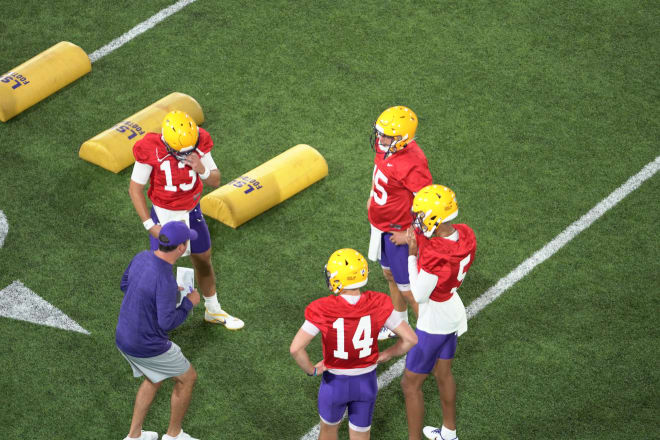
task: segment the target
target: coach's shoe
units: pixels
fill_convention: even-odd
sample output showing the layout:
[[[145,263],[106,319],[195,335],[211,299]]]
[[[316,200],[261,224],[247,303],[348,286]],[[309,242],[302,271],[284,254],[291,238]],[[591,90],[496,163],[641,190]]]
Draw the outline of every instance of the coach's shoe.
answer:
[[[227,329],[232,330],[238,330],[244,328],[244,322],[238,318],[234,317],[230,315],[226,312],[224,310],[220,309],[219,313],[210,313],[207,308],[205,311],[205,321],[216,324],[220,324],[224,325]]]
[[[383,326],[379,332],[378,336],[378,340],[386,340],[392,338],[396,338],[397,336],[394,332],[387,328],[388,327]]]
[[[181,430],[181,432],[175,437],[170,436],[166,434],[162,435],[162,440],[200,440],[190,436],[190,435]]]
[[[146,431],[142,430],[141,432],[141,436],[137,438],[135,438],[127,436],[124,440],[158,440],[158,433],[151,431]]]
[[[438,428],[430,426],[425,426],[423,429],[423,433],[427,439],[436,440],[459,440],[455,433],[457,431],[450,431],[445,428],[445,433],[449,432],[453,432],[455,434],[449,435],[442,436],[442,428]]]

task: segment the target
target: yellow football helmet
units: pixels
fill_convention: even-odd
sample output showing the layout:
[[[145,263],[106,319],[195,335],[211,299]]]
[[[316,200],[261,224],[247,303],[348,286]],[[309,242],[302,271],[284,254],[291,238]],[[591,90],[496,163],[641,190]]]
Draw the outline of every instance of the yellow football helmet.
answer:
[[[349,248],[345,248],[336,251],[331,255],[324,269],[327,286],[333,293],[338,294],[346,289],[355,289],[366,285],[368,278],[368,264],[366,260],[358,251]]]
[[[182,111],[171,111],[164,118],[162,124],[162,134],[161,138],[170,153],[179,160],[184,160],[186,156],[193,152],[197,145],[199,137],[199,128],[193,119],[189,115]]]
[[[439,224],[447,222],[454,219],[458,214],[458,206],[455,194],[451,189],[442,185],[434,184],[423,188],[415,195],[412,206],[412,212],[414,217],[413,226],[428,238],[430,238]]]
[[[387,109],[378,117],[373,126],[373,132],[370,140],[372,148],[376,149],[376,142],[379,150],[385,153],[385,157],[395,153],[405,147],[408,143],[414,139],[418,123],[418,119],[416,115],[410,108],[403,106],[395,106]]]

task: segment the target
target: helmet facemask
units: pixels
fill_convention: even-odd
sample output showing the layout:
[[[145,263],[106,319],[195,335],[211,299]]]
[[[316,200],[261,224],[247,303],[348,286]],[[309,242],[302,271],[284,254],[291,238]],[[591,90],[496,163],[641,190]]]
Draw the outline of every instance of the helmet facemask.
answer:
[[[437,227],[443,220],[437,216],[431,216],[433,210],[430,210],[425,213],[421,211],[417,213],[413,212],[414,219],[413,222],[413,227],[420,232],[427,238],[431,238]]]
[[[195,145],[184,148],[177,150],[173,148],[168,144],[163,136],[160,137],[165,146],[168,152],[169,153],[180,162],[184,161],[191,154],[195,151],[199,142],[199,138]]]

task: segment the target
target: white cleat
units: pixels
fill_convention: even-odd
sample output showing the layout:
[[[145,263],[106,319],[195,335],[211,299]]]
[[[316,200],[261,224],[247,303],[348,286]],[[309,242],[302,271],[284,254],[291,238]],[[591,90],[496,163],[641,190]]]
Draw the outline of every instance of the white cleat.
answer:
[[[423,429],[423,433],[427,439],[436,440],[458,440],[458,437],[453,437],[451,438],[447,437],[443,437],[441,434],[442,428],[438,428],[431,426],[425,426]]]
[[[397,336],[396,334],[386,327],[383,326],[379,332],[378,336],[378,340],[386,340],[392,338],[396,338]]]
[[[228,314],[228,313],[221,309],[219,313],[210,313],[206,308],[204,319],[208,322],[215,324],[219,324],[224,325],[227,329],[232,330],[238,330],[244,328],[244,322],[241,320]]]
[[[156,432],[150,431],[146,431],[142,430],[141,432],[141,436],[137,438],[133,438],[128,436],[123,440],[158,440],[158,435]]]
[[[190,436],[190,435],[181,430],[181,431],[176,437],[172,437],[166,434],[162,435],[162,440],[200,440]]]

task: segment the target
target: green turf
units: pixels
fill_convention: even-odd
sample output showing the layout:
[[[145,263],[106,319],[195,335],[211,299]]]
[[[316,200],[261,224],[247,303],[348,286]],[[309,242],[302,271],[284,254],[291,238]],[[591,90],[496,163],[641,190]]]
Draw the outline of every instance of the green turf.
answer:
[[[18,279],[91,332],[90,336],[0,318],[1,389],[5,394],[0,431],[8,439],[123,438],[128,429],[137,382],[114,346],[114,329],[121,300],[118,282],[131,256],[147,246],[147,237],[127,196],[130,168],[116,175],[77,158],[81,143],[171,92],[185,92],[200,102],[216,146],[212,153],[226,183],[299,142],[316,147],[329,163],[329,177],[235,230],[209,219],[221,303],[247,323],[243,332],[231,332],[203,324],[201,309],[171,335],[200,372],[185,427],[201,439],[298,439],[318,422],[315,403],[319,380],[306,378],[291,359],[287,347],[302,322],[305,305],[326,292],[320,270],[332,251],[345,246],[367,251],[368,229],[365,207],[373,165],[368,140],[372,120],[389,105],[406,104],[419,114],[418,142],[427,154],[435,181],[455,189],[461,210],[459,220],[471,224],[478,237],[477,257],[460,291],[466,306],[659,154],[659,6],[653,2],[629,1],[548,2],[534,1],[413,2],[275,1],[259,4],[199,0],[97,62],[90,74],[0,126],[1,176],[0,207],[9,221],[9,233],[0,252],[0,290]],[[657,175],[469,322],[471,330],[461,339],[454,369],[459,388],[458,419],[460,439],[580,439],[659,438],[658,330],[660,179]],[[3,4],[0,19],[0,72],[5,72],[63,39],[74,42],[90,54],[175,1],[99,2],[30,0]],[[375,412],[372,439],[401,439],[407,432],[402,394],[397,379],[380,393]],[[159,393],[144,427],[164,432],[169,415],[169,383]],[[428,423],[438,423],[442,414],[432,380],[425,384]],[[384,279],[373,263],[369,289],[386,290]],[[309,348],[313,360],[321,357],[318,340]]]

